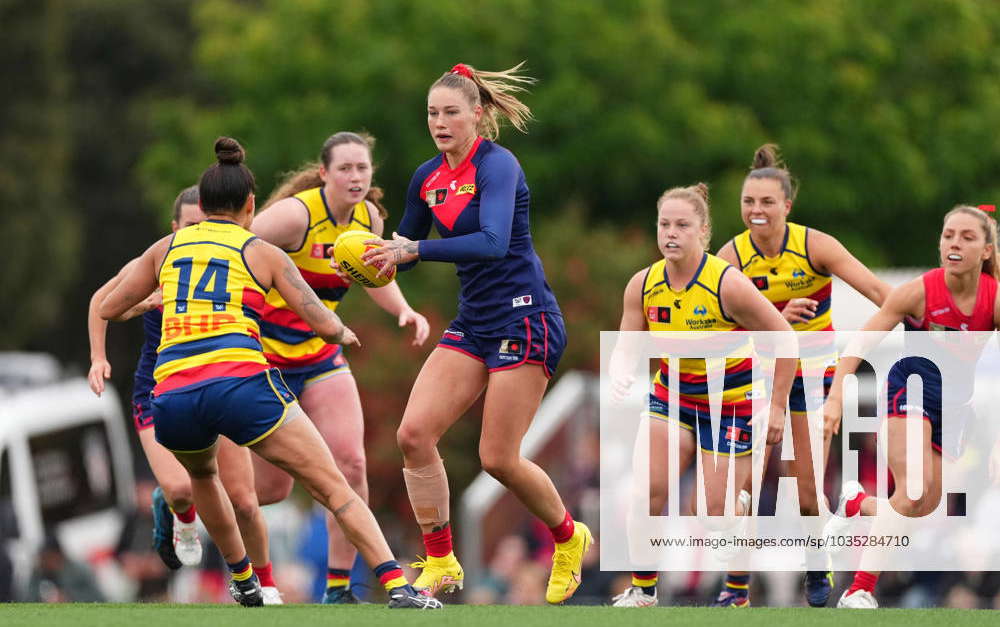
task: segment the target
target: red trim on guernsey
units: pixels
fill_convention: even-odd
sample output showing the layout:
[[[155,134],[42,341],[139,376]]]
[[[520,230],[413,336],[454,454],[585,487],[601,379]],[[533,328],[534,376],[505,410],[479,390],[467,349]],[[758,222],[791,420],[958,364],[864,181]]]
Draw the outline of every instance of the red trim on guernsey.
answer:
[[[264,356],[270,364],[281,369],[295,368],[308,366],[326,359],[334,355],[338,349],[340,345],[332,344],[324,344],[322,348],[316,353],[295,358],[288,358],[276,354],[265,352]]]
[[[732,403],[720,403],[722,417],[729,417],[735,415],[738,417],[744,417],[752,415],[752,400],[745,400]],[[708,399],[702,400],[698,400],[682,395],[678,395],[678,402],[681,407],[693,410],[697,410],[701,413],[709,414],[710,410],[710,403]],[[653,387],[653,393],[655,397],[662,401],[669,403],[669,390],[657,383]]]
[[[312,331],[312,328],[300,317],[293,310],[284,308],[278,308],[265,303],[261,312],[263,319],[270,323],[284,327],[302,331]]]
[[[524,351],[524,358],[518,362],[504,366],[489,369],[489,372],[496,372],[516,368],[526,363],[530,353],[531,339],[531,331],[529,319],[526,316],[523,320],[526,328],[526,337]]]
[[[752,369],[753,363],[750,358],[745,358],[731,367],[726,367],[725,372],[726,375],[744,372]],[[686,373],[679,373],[678,378],[679,382],[684,383],[707,383],[707,375]],[[660,371],[665,377],[669,375],[669,369],[665,362],[661,362]]]
[[[242,305],[249,307],[261,315],[265,308],[265,297],[263,293],[244,286],[242,296]]]
[[[832,281],[825,286],[819,289],[815,292],[804,297],[814,300],[821,303],[831,297],[832,293]],[[771,302],[779,311],[783,310],[789,301]],[[798,298],[803,298],[801,297],[795,297]]]
[[[465,350],[458,347],[453,346],[444,344],[439,344],[436,346],[443,348],[455,351],[463,354],[479,361],[485,363],[484,359]]]
[[[189,368],[168,377],[154,387],[153,393],[157,395],[196,383],[215,378],[232,377],[249,377],[268,369],[268,364],[239,361],[241,362],[220,362]]]

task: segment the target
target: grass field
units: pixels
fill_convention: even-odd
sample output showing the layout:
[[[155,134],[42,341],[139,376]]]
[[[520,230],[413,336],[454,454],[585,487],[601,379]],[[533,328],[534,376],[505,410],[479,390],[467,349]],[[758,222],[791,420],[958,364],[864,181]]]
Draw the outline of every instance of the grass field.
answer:
[[[308,625],[379,626],[414,626],[471,625],[475,627],[625,627],[658,626],[697,627],[737,619],[741,627],[773,627],[786,624],[840,627],[852,625],[905,626],[945,624],[949,627],[972,625],[997,625],[1000,614],[985,610],[909,610],[883,609],[876,612],[801,608],[752,608],[747,610],[700,608],[615,609],[607,607],[578,607],[447,606],[442,612],[390,611],[380,606],[328,607],[317,605],[302,605],[249,609],[228,605],[106,604],[11,604],[0,606],[0,624],[4,627],[38,626],[107,627],[177,627],[185,625],[210,625],[214,627],[245,627],[249,624],[262,624],[271,627],[304,627]]]

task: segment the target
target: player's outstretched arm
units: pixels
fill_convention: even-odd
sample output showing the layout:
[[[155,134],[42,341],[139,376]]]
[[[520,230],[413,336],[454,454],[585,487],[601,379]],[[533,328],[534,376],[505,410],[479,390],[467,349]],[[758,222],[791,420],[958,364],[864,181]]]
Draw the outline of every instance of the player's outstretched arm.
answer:
[[[819,270],[840,278],[878,307],[882,306],[892,289],[890,285],[880,279],[869,269],[850,253],[835,237],[814,229],[809,229],[808,252],[810,259]]]

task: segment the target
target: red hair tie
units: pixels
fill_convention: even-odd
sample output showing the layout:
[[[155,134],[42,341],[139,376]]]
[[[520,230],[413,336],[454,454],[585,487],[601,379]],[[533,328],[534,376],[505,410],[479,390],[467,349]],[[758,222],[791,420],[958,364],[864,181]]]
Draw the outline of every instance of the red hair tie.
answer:
[[[450,71],[450,73],[457,74],[461,75],[472,80],[473,76],[472,71],[470,67],[462,63],[458,63]]]
[[[981,211],[988,212],[995,212],[996,210],[996,206],[992,204],[986,205],[987,204],[983,204],[978,206],[978,207]]]

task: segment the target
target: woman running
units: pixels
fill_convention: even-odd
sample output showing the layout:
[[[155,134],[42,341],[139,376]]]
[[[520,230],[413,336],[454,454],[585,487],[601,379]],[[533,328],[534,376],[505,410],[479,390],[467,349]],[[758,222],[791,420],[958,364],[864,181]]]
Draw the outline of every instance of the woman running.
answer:
[[[372,137],[341,131],[329,137],[321,148],[319,163],[309,164],[291,175],[278,187],[250,228],[258,236],[286,251],[306,281],[330,310],[335,311],[352,282],[331,265],[332,247],[339,235],[350,230],[369,231],[381,237],[387,212],[380,202],[382,190],[372,186]],[[368,494],[364,445],[364,418],[357,385],[340,345],[326,344],[274,289],[268,293],[260,325],[262,346],[269,363],[276,367],[318,429],[351,487],[367,502]],[[341,530],[334,516],[327,516],[328,543],[327,589],[322,602],[334,604],[359,602],[349,588],[350,574],[357,552]],[[425,317],[411,309],[395,281],[382,288],[364,288],[375,303],[397,318],[400,328],[411,323],[415,329],[414,345],[422,345],[430,331]],[[255,480],[262,505],[284,500],[292,490],[292,477],[259,457],[255,459]]]
[[[363,255],[369,265],[383,264],[382,275],[398,264],[403,271],[419,260],[455,263],[461,286],[457,318],[451,322],[417,377],[396,437],[404,457],[404,478],[415,516],[422,530],[427,556],[415,586],[432,592],[462,588],[464,573],[453,552],[447,475],[436,446],[439,439],[486,390],[479,453],[483,469],[512,491],[551,531],[556,546],[545,600],[556,605],[571,597],[579,585],[582,559],[593,541],[589,528],[573,520],[547,473],[520,453],[520,445],[565,347],[566,337],[561,313],[532,244],[529,223],[529,192],[524,173],[513,153],[493,142],[504,119],[523,132],[531,110],[514,95],[534,80],[517,73],[521,66],[498,72],[481,71],[460,63],[432,83],[427,100],[428,129],[440,153],[418,167],[409,185],[405,214],[393,239]],[[433,224],[442,238],[425,240]]]
[[[1000,302],[997,297],[997,281],[1000,276],[996,252],[997,233],[995,220],[978,208],[961,205],[946,213],[939,242],[940,266],[894,289],[881,308],[864,326],[863,331],[889,331],[902,321],[907,331],[993,331],[1000,326]],[[974,373],[956,383],[945,402],[940,370],[923,357],[904,357],[889,371],[887,390],[887,460],[896,488],[888,500],[894,510],[905,516],[918,517],[932,512],[941,500],[942,415],[947,409],[950,418],[958,419],[971,413]],[[922,380],[923,402],[909,404],[920,407],[922,422],[922,486],[919,499],[911,500],[904,489],[908,482],[906,459],[907,377],[918,374]],[[847,519],[860,515],[875,516],[876,498],[867,494],[857,481],[845,483],[837,510],[823,534],[840,535]],[[838,432],[843,410],[842,390],[844,378],[857,370],[861,357],[845,356],[838,363],[830,393],[824,407],[825,428],[828,433]],[[851,586],[840,597],[838,608],[878,608],[873,592],[880,572],[858,571]],[[972,370],[979,357],[980,346],[968,351],[960,361],[960,367]]]
[[[730,331],[738,328],[754,331],[791,331],[789,324],[747,278],[727,262],[706,252],[711,232],[708,187],[703,184],[669,189],[658,199],[657,244],[664,258],[634,274],[626,286],[620,331]],[[725,366],[725,378],[718,431],[713,433],[705,359],[679,359],[679,412],[680,434],[678,468],[682,474],[691,463],[700,444],[704,468],[715,468],[714,472],[705,472],[705,491],[708,516],[724,515],[730,459],[734,465],[735,486],[747,484],[751,472],[752,432],[752,400],[762,381],[754,382],[751,358],[727,358]],[[650,395],[650,512],[662,512],[668,497],[669,420],[677,420],[669,416],[669,359],[662,359]],[[769,403],[768,444],[780,441],[789,391],[794,377],[795,359],[776,359],[772,396]],[[647,571],[633,572],[633,585],[612,600],[615,607],[655,607],[658,573]],[[737,515],[748,514],[749,500],[740,495],[735,505]],[[632,381],[632,376],[618,385],[617,394],[623,395]],[[734,606],[748,605],[748,598]]]
[[[741,197],[741,218],[748,229],[724,245],[717,254],[741,270],[780,312],[796,331],[832,331],[832,277],[838,277],[879,307],[891,289],[858,260],[833,236],[786,220],[799,189],[781,159],[776,144],[765,144],[756,151],[751,169],[744,182]],[[820,410],[832,380],[836,357],[832,334],[812,333],[799,338],[803,357],[789,398],[794,458],[787,462],[789,472],[796,477],[801,516],[819,517],[819,505],[809,433],[808,413]],[[825,606],[833,589],[833,572],[824,569],[806,571],[805,590],[808,605],[815,607]],[[749,573],[730,572],[716,605],[728,606],[749,596]],[[813,381],[823,380],[823,386],[808,390],[803,373]],[[829,436],[823,442],[823,470],[826,466],[830,444]],[[825,554],[812,558],[825,564]]]
[[[134,376],[133,399],[133,418],[139,440],[158,485],[153,494],[154,548],[169,568],[178,570],[182,565],[195,566],[201,563],[202,549],[196,523],[196,509],[192,499],[191,482],[185,470],[169,451],[155,441],[153,429],[152,392],[155,382],[153,374],[162,321],[162,309],[159,291],[123,315],[123,321],[142,314],[145,338]],[[219,443],[220,478],[233,505],[238,525],[262,587],[263,599],[266,605],[281,604],[282,600],[274,579],[270,562],[266,522],[260,512],[254,485],[249,452],[224,438]],[[105,349],[107,322],[98,315],[98,306],[136,264],[131,261],[112,279],[96,291],[90,302],[88,324],[92,363],[89,375],[91,389],[100,396],[104,389],[104,380],[111,376],[111,367],[107,360]],[[173,232],[201,222],[206,218],[199,205],[197,185],[183,190],[174,201],[172,225]]]
[[[220,137],[215,146],[218,162],[206,170],[199,183],[200,203],[208,219],[162,239],[149,248],[100,306],[100,315],[107,320],[121,315],[161,286],[164,313],[153,394],[156,440],[178,458],[191,478],[193,497],[202,519],[232,572],[230,592],[241,605],[262,605],[261,591],[236,525],[232,505],[223,497],[216,460],[219,434],[250,448],[298,479],[316,500],[330,510],[388,591],[390,608],[438,608],[442,605],[432,597],[416,593],[404,577],[367,505],[347,483],[316,429],[303,412],[278,371],[268,367],[259,339],[259,321],[267,289],[276,288],[297,314],[329,343],[359,344],[355,335],[321,302],[285,253],[248,232],[254,213],[254,176],[244,164],[244,149],[233,139]]]

